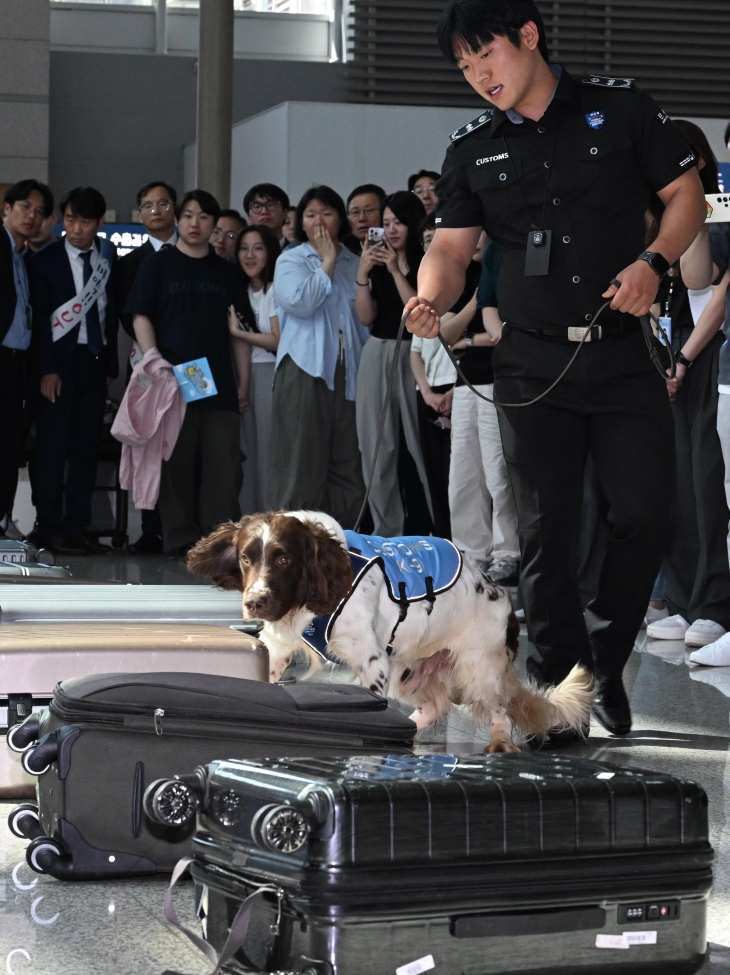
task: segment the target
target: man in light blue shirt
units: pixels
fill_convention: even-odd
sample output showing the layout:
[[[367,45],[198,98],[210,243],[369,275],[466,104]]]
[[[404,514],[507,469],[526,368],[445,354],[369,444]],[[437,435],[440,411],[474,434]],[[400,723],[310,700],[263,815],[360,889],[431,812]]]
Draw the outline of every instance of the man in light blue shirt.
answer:
[[[24,426],[23,410],[26,379],[27,353],[31,339],[30,285],[26,265],[27,239],[37,234],[44,219],[53,213],[53,198],[49,187],[29,178],[12,185],[4,194],[3,227],[0,231],[0,426],[3,431],[0,454],[0,537],[4,536],[9,524],[17,486],[18,469],[22,460]]]

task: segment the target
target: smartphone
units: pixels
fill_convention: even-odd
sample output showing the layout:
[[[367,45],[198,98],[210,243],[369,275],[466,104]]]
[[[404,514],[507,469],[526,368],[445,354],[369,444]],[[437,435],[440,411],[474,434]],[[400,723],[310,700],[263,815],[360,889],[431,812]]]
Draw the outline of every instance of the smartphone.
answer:
[[[368,227],[368,234],[367,238],[369,247],[384,243],[385,236],[385,232],[384,228],[378,227]]]
[[[730,222],[730,194],[724,193],[722,194],[706,194],[706,200],[707,212],[706,223]]]

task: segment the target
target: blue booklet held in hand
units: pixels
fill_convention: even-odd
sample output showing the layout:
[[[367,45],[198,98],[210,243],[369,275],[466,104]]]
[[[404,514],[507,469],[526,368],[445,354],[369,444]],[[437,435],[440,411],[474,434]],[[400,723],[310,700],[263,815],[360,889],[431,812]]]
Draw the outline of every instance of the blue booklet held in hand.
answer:
[[[206,357],[199,358],[174,366],[174,372],[184,399],[186,403],[217,395],[217,389]]]

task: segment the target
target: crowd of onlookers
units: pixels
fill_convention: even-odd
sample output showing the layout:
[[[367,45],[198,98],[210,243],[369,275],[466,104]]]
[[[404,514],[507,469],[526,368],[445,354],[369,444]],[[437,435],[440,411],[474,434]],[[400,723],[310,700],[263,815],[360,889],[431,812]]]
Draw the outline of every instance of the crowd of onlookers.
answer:
[[[148,241],[119,260],[100,232],[107,204],[93,187],[73,188],[57,205],[65,236],[56,239],[54,202],[48,186],[24,179],[6,191],[0,247],[0,409],[7,434],[0,483],[0,528],[10,535],[17,473],[32,440],[32,481],[38,520],[32,540],[61,553],[99,552],[104,549],[90,527],[97,450],[107,409],[107,386],[118,370],[117,324],[134,339],[122,434],[133,472],[126,474],[143,511],[142,534],[132,547],[138,553],[163,552],[178,558],[217,523],[265,509],[321,509],[353,528],[371,485],[361,529],[381,536],[433,533],[451,538],[496,582],[516,584],[520,557],[516,517],[494,406],[473,394],[467,383],[489,396],[494,382],[490,353],[500,337],[498,247],[482,233],[459,301],[442,319],[442,334],[459,362],[460,376],[438,339],[397,338],[404,306],[416,294],[418,268],[435,232],[437,173],[423,170],[409,177],[406,188],[387,194],[378,184],[357,185],[344,201],[330,186],[314,185],[293,207],[284,189],[269,183],[255,184],[243,198],[242,212],[225,208],[200,188],[180,196],[164,181],[148,182],[135,201]],[[704,627],[709,644],[730,630],[730,576],[727,547],[730,431],[716,425],[730,387],[730,352],[723,377],[722,355],[728,242],[723,224],[711,237],[710,280],[688,292],[679,261],[661,284],[656,311],[671,322],[671,345],[693,363],[666,384],[676,420],[679,496],[678,521],[668,536],[668,555],[648,612],[650,634],[661,637]],[[611,519],[590,469],[586,473],[585,530],[578,558],[587,602]],[[701,130],[687,121],[675,123],[697,156],[706,193],[717,192],[718,165]],[[215,395],[197,395],[180,410],[179,392],[186,378]],[[647,245],[661,216],[654,201],[647,210]],[[690,284],[700,278],[694,258]]]

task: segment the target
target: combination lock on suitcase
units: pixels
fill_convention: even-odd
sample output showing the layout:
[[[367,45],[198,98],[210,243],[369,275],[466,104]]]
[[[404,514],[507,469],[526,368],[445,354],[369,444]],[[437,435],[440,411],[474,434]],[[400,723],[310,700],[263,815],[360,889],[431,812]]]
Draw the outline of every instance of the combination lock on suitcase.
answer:
[[[706,951],[705,916],[713,853],[708,841],[706,795],[698,785],[665,775],[558,756],[499,754],[464,758],[444,755],[301,760],[217,761],[190,774],[150,785],[145,808],[158,822],[197,817],[190,868],[199,889],[208,943],[234,960],[241,971],[285,971],[317,975],[413,974],[433,968],[440,975],[614,975],[688,975],[700,968]]]

